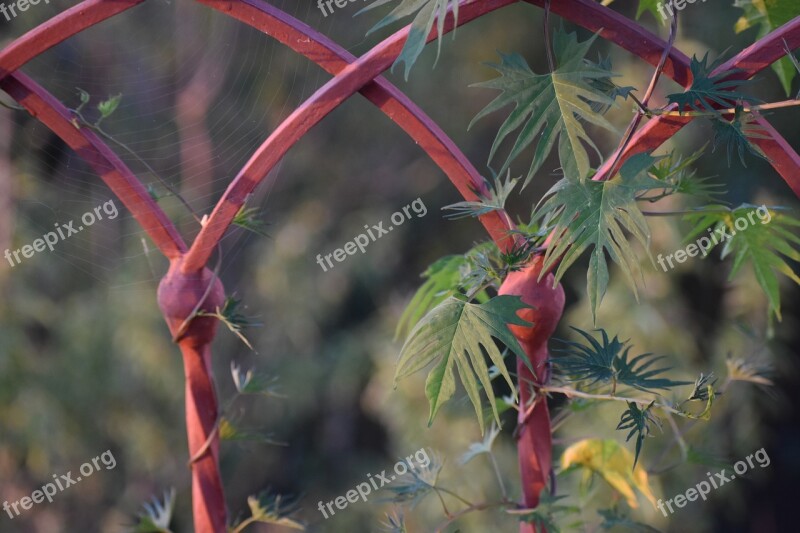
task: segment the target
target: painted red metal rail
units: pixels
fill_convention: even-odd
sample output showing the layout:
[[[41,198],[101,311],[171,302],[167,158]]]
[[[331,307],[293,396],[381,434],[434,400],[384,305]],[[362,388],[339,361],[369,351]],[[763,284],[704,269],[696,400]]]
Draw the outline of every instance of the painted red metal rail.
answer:
[[[225,531],[226,509],[218,465],[218,442],[213,431],[218,411],[210,368],[210,346],[217,324],[209,318],[195,318],[181,334],[180,327],[198,306],[211,312],[225,293],[206,265],[248,194],[267,178],[280,159],[330,112],[358,91],[401,127],[445,173],[466,200],[474,200],[486,187],[477,170],[440,127],[381,74],[396,60],[408,35],[409,27],[401,29],[358,58],[312,28],[261,0],[197,1],[259,30],[307,57],[334,76],[291,115],[273,132],[231,183],[195,240],[188,249],[175,227],[124,163],[90,130],[73,125],[71,111],[18,69],[45,51],[88,28],[140,4],[143,0],[85,0],[22,36],[0,52],[0,87],[54,132],[90,164],[126,206],[170,262],[171,267],[159,287],[159,305],[181,349],[187,378],[187,428],[192,469],[195,530],[201,533]],[[654,66],[667,45],[663,40],[611,10],[591,0],[561,0],[552,4],[553,12],[606,38]],[[515,331],[536,365],[547,358],[547,341],[563,310],[563,293],[537,281],[539,264],[534,262],[528,270],[506,280],[502,292],[518,295],[538,307],[534,327]],[[528,416],[520,416],[520,465],[523,482],[523,505],[534,506],[551,470],[551,444],[546,403],[541,401]],[[784,38],[792,49],[800,46],[800,17],[745,50],[719,68],[718,72],[741,67],[738,77],[749,78],[782,56]],[[760,119],[770,138],[757,141],[785,181],[800,197],[800,157],[764,119]],[[648,122],[636,134],[622,158],[657,148],[693,118],[661,116]],[[460,0],[459,26],[512,3],[516,0]],[[507,235],[513,224],[506,212],[493,212],[480,218],[491,237],[505,250],[514,241]],[[692,84],[688,58],[678,50],[670,50],[663,72],[685,88]],[[524,398],[535,400],[535,385],[545,378],[542,374],[527,376],[527,384],[519,384]],[[447,12],[445,33],[456,27],[451,12]],[[521,532],[534,531],[532,526],[522,524]],[[545,0],[525,0],[542,7]],[[437,38],[435,27],[427,41]],[[213,279],[214,290],[206,290]],[[210,437],[212,446],[203,447]]]

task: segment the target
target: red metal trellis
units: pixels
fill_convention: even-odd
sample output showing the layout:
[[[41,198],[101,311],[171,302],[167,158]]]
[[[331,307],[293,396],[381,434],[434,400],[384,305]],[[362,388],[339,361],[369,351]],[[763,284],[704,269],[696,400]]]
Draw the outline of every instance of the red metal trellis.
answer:
[[[408,27],[397,32],[357,59],[328,38],[273,6],[258,0],[197,0],[273,37],[320,65],[335,76],[293,113],[273,132],[231,183],[197,238],[188,249],[177,230],[129,169],[92,131],[74,126],[68,109],[18,69],[35,57],[79,32],[137,5],[144,0],[86,0],[22,36],[0,52],[0,87],[54,132],[90,164],[127,207],[172,265],[159,288],[159,302],[173,334],[199,303],[204,310],[213,310],[224,294],[219,280],[204,301],[200,302],[213,278],[206,263],[249,193],[267,177],[286,152],[330,112],[358,91],[405,130],[446,174],[466,200],[474,200],[485,186],[478,172],[445,133],[396,87],[380,76],[397,58],[408,34]],[[183,354],[187,379],[187,420],[190,456],[195,457],[214,429],[217,407],[210,372],[210,344],[217,326],[211,318],[195,319],[178,341]],[[599,34],[655,66],[666,44],[663,40],[618,14],[590,0],[562,0],[551,5],[554,13]],[[516,331],[536,365],[546,358],[546,341],[563,308],[563,294],[536,283],[539,265],[535,261],[528,270],[503,284],[503,293],[518,294],[539,307],[534,328]],[[520,458],[525,505],[535,506],[550,470],[550,439],[546,405],[542,401],[528,417],[520,417]],[[195,527],[199,533],[225,531],[226,512],[217,463],[218,441],[214,442],[192,465]],[[739,77],[750,78],[783,55],[783,39],[793,48],[800,47],[800,18],[794,19],[718,68],[718,72],[740,67]],[[757,141],[785,181],[800,197],[800,157],[764,119],[760,119],[770,138]],[[657,117],[640,129],[622,159],[641,151],[655,149],[687,124],[693,117]],[[516,0],[461,0],[458,25],[465,24]],[[493,212],[480,218],[492,238],[504,249],[513,242],[507,235],[513,224],[505,212]],[[663,72],[686,88],[691,82],[688,57],[676,50],[671,50]],[[451,11],[447,13],[445,33],[456,27]],[[541,7],[545,0],[525,0]],[[437,38],[435,26],[427,40]],[[531,526],[521,525],[521,531],[533,531]]]

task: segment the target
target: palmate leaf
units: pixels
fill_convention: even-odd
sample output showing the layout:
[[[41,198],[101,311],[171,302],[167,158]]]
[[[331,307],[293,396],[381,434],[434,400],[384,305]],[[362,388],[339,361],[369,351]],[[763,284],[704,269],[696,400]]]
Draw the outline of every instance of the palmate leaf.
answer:
[[[611,340],[604,329],[597,330],[602,334],[600,342],[589,333],[574,327],[570,327],[586,339],[587,344],[571,341],[558,340],[563,347],[551,350],[558,356],[553,359],[554,366],[566,374],[569,381],[589,381],[588,386],[598,382],[611,383],[612,393],[616,392],[617,385],[629,386],[642,391],[649,392],[660,389],[664,390],[691,383],[659,377],[670,368],[651,368],[665,357],[646,353],[630,358],[629,353],[631,346],[626,342],[620,341],[617,335]]]
[[[701,234],[706,235],[711,230],[722,239],[722,227],[726,236],[721,257],[733,256],[733,265],[728,279],[733,279],[745,263],[751,264],[757,281],[767,297],[771,311],[781,320],[780,305],[780,294],[777,273],[781,273],[800,285],[800,278],[783,257],[800,262],[800,238],[797,234],[800,221],[784,211],[766,207],[744,204],[734,209],[728,209],[723,206],[713,206],[715,210],[688,215],[686,219],[693,223],[693,229],[688,239]],[[739,223],[742,230],[736,227],[737,221],[743,220],[748,224]]]
[[[706,151],[705,145],[694,153],[685,158],[673,151],[658,161],[649,171],[652,176],[658,180],[664,182],[664,192],[653,197],[648,196],[638,198],[642,200],[654,201],[670,194],[681,194],[692,196],[696,199],[711,202],[718,201],[717,197],[725,193],[724,186],[711,181],[712,177],[698,177],[696,171],[691,168]]]
[[[397,21],[417,13],[412,22],[409,35],[401,53],[395,61],[392,68],[401,62],[405,63],[405,79],[407,80],[411,69],[421,53],[435,21],[437,25],[438,38],[437,43],[437,59],[441,48],[441,41],[444,31],[444,24],[448,8],[452,6],[453,16],[456,22],[458,18],[459,0],[397,0],[401,2],[386,16],[368,31],[367,35]],[[357,12],[356,16],[360,14],[396,0],[378,0]]]
[[[564,178],[548,191],[533,217],[534,221],[547,220],[553,227],[552,240],[546,251],[543,272],[548,271],[560,258],[560,263],[555,273],[556,283],[570,266],[592,245],[592,249],[587,280],[587,287],[593,318],[596,322],[596,311],[605,293],[609,279],[605,252],[620,266],[625,278],[638,298],[634,276],[640,274],[637,257],[623,232],[627,231],[641,243],[649,255],[650,230],[635,200],[642,191],[663,188],[663,184],[649,176],[648,171],[657,160],[646,154],[638,154],[629,159],[622,168],[619,176],[604,182]]]
[[[733,5],[745,11],[734,27],[736,34],[757,25],[758,29],[756,36],[757,41],[774,30],[800,15],[800,0],[736,0]],[[796,74],[791,61],[787,56],[775,62],[770,65],[777,75],[787,95],[790,94],[792,81]]]
[[[523,57],[518,54],[501,54],[501,64],[487,64],[500,73],[500,77],[473,86],[503,91],[472,120],[470,127],[478,120],[513,103],[514,109],[502,125],[491,148],[489,159],[491,161],[503,140],[518,128],[522,128],[507,158],[499,171],[501,173],[538,137],[537,145],[532,162],[524,181],[523,188],[541,167],[557,139],[560,163],[566,177],[583,180],[590,172],[590,161],[584,142],[599,153],[595,145],[584,130],[584,121],[614,132],[615,128],[591,107],[596,104],[609,106],[614,104],[614,99],[592,84],[594,80],[609,80],[614,74],[584,59],[597,35],[584,42],[578,42],[577,35],[560,30],[554,34],[553,45],[557,66],[554,72],[540,75],[532,71]]]
[[[442,209],[453,211],[453,213],[445,215],[445,218],[453,220],[470,217],[479,217],[491,212],[505,209],[505,203],[518,182],[518,178],[511,178],[509,170],[505,180],[495,175],[493,181],[487,183],[489,191],[488,196],[483,197],[478,201],[466,201],[460,202],[443,207]]]
[[[639,457],[644,440],[651,434],[653,426],[661,427],[660,423],[651,410],[655,402],[655,400],[643,408],[633,402],[627,402],[628,408],[622,415],[616,430],[630,430],[626,437],[626,442],[635,436],[635,454],[633,466],[635,468]]]
[[[155,497],[150,502],[143,505],[144,511],[138,515],[138,522],[129,530],[129,533],[172,533],[170,529],[170,524],[172,521],[176,494],[174,489],[164,493],[163,501]]]
[[[708,65],[708,51],[701,60],[694,55],[689,66],[693,76],[692,86],[683,93],[675,93],[667,96],[669,104],[678,104],[680,111],[690,108],[695,111],[707,111],[718,113],[715,105],[725,109],[734,107],[739,101],[743,100],[753,103],[761,101],[738,91],[739,87],[752,83],[752,80],[725,79],[742,69],[734,69],[711,76],[712,71],[723,63],[724,58],[720,57]]]
[[[270,524],[280,526],[284,528],[295,530],[305,531],[305,526],[291,517],[297,507],[295,499],[287,499],[279,494],[275,495],[265,492],[257,496],[248,496],[248,506],[252,515],[238,526],[240,527],[234,531],[240,531],[241,526],[246,524],[259,523]]]
[[[429,313],[416,325],[402,348],[397,367],[395,380],[408,376],[434,363],[426,382],[426,395],[430,403],[429,426],[443,403],[450,399],[455,391],[454,367],[458,370],[460,379],[475,409],[482,435],[484,431],[484,422],[480,391],[481,386],[489,400],[498,423],[499,419],[488,366],[485,361],[485,353],[498,369],[514,392],[515,388],[506,368],[502,354],[495,344],[495,338],[530,365],[530,361],[509,328],[509,324],[525,326],[531,325],[517,316],[518,311],[527,307],[518,296],[498,296],[483,304],[471,304],[453,297],[448,298]]]
[[[660,531],[646,524],[636,521],[621,513],[619,509],[601,509],[596,512],[603,518],[603,522],[598,526],[604,531],[612,531],[619,532],[620,530],[631,531],[637,533],[660,533]]]
[[[754,116],[749,113],[745,113],[741,105],[737,105],[734,118],[731,122],[720,117],[713,120],[714,139],[712,152],[716,151],[718,145],[725,145],[727,150],[727,161],[730,168],[733,152],[737,153],[743,166],[747,166],[744,157],[745,151],[768,161],[770,160],[759,147],[751,142],[751,139],[766,139],[770,138],[761,126],[754,123]]]
[[[464,255],[451,255],[442,258],[433,263],[422,275],[426,280],[417,291],[401,316],[395,334],[396,339],[407,335],[423,316],[447,298],[456,293],[462,276],[462,268],[466,267],[468,261]]]

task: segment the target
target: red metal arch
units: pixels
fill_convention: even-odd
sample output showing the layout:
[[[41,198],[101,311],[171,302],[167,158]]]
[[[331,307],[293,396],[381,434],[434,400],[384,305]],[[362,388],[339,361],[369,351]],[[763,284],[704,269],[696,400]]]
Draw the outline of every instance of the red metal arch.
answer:
[[[380,76],[397,57],[408,34],[408,27],[395,33],[358,59],[313,29],[259,0],[198,1],[263,31],[319,64],[335,76],[299,108],[269,137],[231,183],[206,224],[188,251],[176,229],[127,167],[100,139],[87,129],[73,127],[68,109],[17,69],[42,52],[85,29],[137,5],[144,0],[86,0],[31,31],[0,52],[0,86],[63,139],[97,171],[173,264],[161,287],[168,296],[167,303],[198,300],[208,284],[207,260],[245,199],[289,149],[333,109],[359,91],[415,139],[448,176],[466,199],[474,199],[484,186],[477,171],[440,128],[394,86]],[[179,342],[184,355],[187,377],[187,416],[191,455],[195,457],[202,442],[212,442],[193,465],[195,521],[196,531],[223,531],[225,518],[224,503],[217,465],[217,439],[212,436],[217,413],[210,373],[208,344],[213,334],[198,326]],[[662,40],[614,12],[589,0],[560,0],[551,7],[555,13],[600,34],[652,64],[656,64],[666,44]],[[737,66],[745,71],[739,75],[750,77],[783,55],[782,41],[785,37],[791,48],[800,47],[800,17],[731,59],[720,71]],[[771,138],[758,141],[779,172],[796,193],[800,193],[800,156],[765,122]],[[622,158],[629,157],[634,151],[654,149],[692,119],[661,116],[644,126]],[[458,24],[463,24],[515,1],[511,0],[461,0]],[[685,87],[691,83],[687,56],[671,49],[663,72]],[[508,245],[507,230],[513,226],[505,212],[495,212],[480,218],[490,234],[502,247]],[[533,441],[533,470],[523,472],[523,479],[543,479],[549,470],[549,457]],[[180,322],[181,314],[189,315],[177,305],[161,306],[172,329]],[[538,496],[524,486],[525,502],[536,502]],[[452,13],[448,12],[445,32],[454,28]],[[525,0],[541,7],[545,0]],[[435,28],[427,40],[436,38]]]

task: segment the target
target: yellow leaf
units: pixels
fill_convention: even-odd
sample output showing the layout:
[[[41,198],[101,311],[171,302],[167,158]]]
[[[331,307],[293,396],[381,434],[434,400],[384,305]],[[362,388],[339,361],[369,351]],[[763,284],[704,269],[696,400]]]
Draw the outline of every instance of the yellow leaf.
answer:
[[[655,507],[655,498],[650,488],[646,471],[639,465],[633,469],[634,455],[614,440],[584,439],[567,448],[562,455],[561,462],[562,469],[567,469],[571,467],[583,467],[587,473],[595,473],[601,476],[605,481],[626,498],[628,505],[632,508],[638,508],[638,504],[633,488],[638,489]]]

